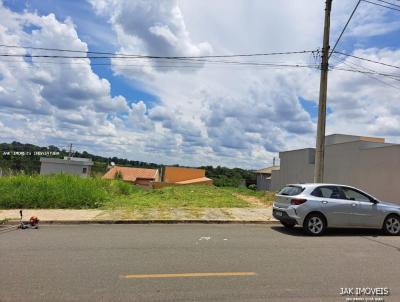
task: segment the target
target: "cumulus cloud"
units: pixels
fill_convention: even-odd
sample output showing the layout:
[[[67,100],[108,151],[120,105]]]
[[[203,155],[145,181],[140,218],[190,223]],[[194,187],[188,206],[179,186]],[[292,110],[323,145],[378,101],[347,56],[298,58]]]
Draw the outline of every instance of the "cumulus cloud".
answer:
[[[92,70],[89,59],[64,59],[60,61],[33,57],[23,58],[18,58],[0,61],[0,103],[2,115],[2,139],[10,139],[9,129],[18,129],[13,140],[18,140],[35,143],[67,140],[76,142],[78,140],[95,142],[98,137],[108,137],[116,136],[116,128],[107,117],[111,114],[125,113],[129,115],[133,109],[128,106],[126,99],[122,96],[112,97],[110,84],[108,80],[101,78]],[[87,51],[87,45],[79,38],[74,25],[70,18],[63,21],[58,20],[54,14],[42,16],[31,12],[15,13],[8,9],[0,2],[0,43],[8,45],[31,45],[35,47],[54,48],[71,48],[77,50]],[[2,53],[29,55],[45,54],[40,50],[28,50],[21,48],[3,48]]]
[[[356,72],[347,72],[338,70],[334,70],[331,74],[329,87],[330,103],[332,112],[328,120],[328,130],[333,131],[351,131],[354,133],[366,133],[372,135],[389,136],[392,140],[397,141],[400,134],[398,121],[400,120],[400,111],[397,106],[398,94],[400,88],[398,78],[384,77],[371,74],[364,74]],[[400,66],[400,50],[371,48],[369,49],[359,49],[354,51],[354,55],[371,60],[383,62],[391,65]],[[396,74],[397,69],[365,61],[361,61],[353,58],[346,58],[343,62],[336,65],[337,69],[341,68],[364,72],[371,72],[371,70],[385,74]]]
[[[28,112],[39,112],[45,114],[50,114],[57,110],[77,109],[81,107],[102,108],[109,108],[125,106],[119,102],[114,102],[110,95],[110,84],[107,80],[99,78],[92,70],[88,59],[67,59],[61,62],[49,62],[40,58],[33,58],[27,61],[17,57],[13,62],[7,61],[0,61],[1,84],[2,90],[0,97],[0,101],[3,106],[19,108]],[[69,19],[64,23],[58,21],[54,15],[40,16],[32,13],[16,14],[0,6],[3,16],[8,14],[8,19],[13,18],[20,23],[12,28],[6,28],[4,24],[0,28],[0,39],[2,44],[15,45],[29,45],[53,48],[64,48],[68,47],[78,50],[87,51],[87,45],[79,39],[73,24]],[[28,51],[21,49],[8,49],[7,52],[11,54],[27,54],[36,55],[43,54],[43,51],[37,50]],[[30,33],[26,33],[23,28],[28,25],[36,28]],[[25,85],[20,85],[21,81]]]
[[[120,156],[140,160],[175,164],[196,165],[216,164],[254,168],[270,164],[280,150],[314,146],[315,118],[301,105],[300,98],[314,102],[318,100],[319,74],[317,70],[294,68],[271,68],[215,63],[190,66],[187,62],[173,61],[166,63],[159,60],[112,60],[112,71],[134,83],[135,87],[156,96],[158,102],[150,103],[145,100],[128,100],[127,96],[111,94],[111,83],[94,72],[88,59],[66,59],[60,64],[39,63],[44,59],[34,58],[15,62],[0,61],[0,138],[43,144],[66,144],[73,140],[80,147],[103,155]],[[231,5],[229,1],[145,1],[89,0],[95,11],[108,21],[115,35],[117,52],[170,56],[189,56],[314,49],[321,44],[321,27],[323,16],[323,3],[290,1],[277,5],[275,1],[255,0],[251,6],[245,1]],[[396,81],[386,78],[387,85],[359,73],[336,70],[330,72],[327,129],[329,133],[337,132],[367,135],[387,135],[394,141],[400,136],[398,122],[400,113],[396,101]],[[87,51],[88,47],[77,32],[73,16],[62,21],[53,14],[45,15],[27,11],[16,13],[0,5],[0,40],[2,44],[72,49]],[[391,22],[384,13],[373,11],[367,17],[355,19],[348,36],[365,38],[365,31],[385,34],[378,27]],[[400,66],[399,50],[371,48],[354,50],[354,54]],[[340,31],[353,4],[345,1],[334,3],[333,36]],[[314,63],[310,55],[291,56],[258,58],[251,59],[271,63]],[[388,74],[389,69],[344,58],[338,67],[349,68],[346,64],[356,64],[356,68],[374,68]],[[3,49],[11,53],[43,53],[39,50]],[[366,13],[360,9],[361,17]]]
[[[138,0],[134,1],[104,0],[90,0],[90,2],[98,13],[109,17],[112,25],[117,34],[120,48],[118,53],[143,53],[154,56],[196,56],[207,55],[212,52],[212,48],[210,44],[206,42],[197,43],[193,42],[186,27],[184,19],[177,0],[160,0],[152,1]],[[161,61],[152,61],[151,64],[149,62],[141,63],[159,70],[167,71],[162,67],[167,64]],[[115,64],[114,68],[118,71],[118,64],[119,60],[114,59]],[[172,66],[169,70],[176,69]],[[178,68],[183,64],[177,64]],[[145,68],[142,70],[149,70]]]
[[[277,70],[229,67],[206,64],[199,69],[184,73],[169,69],[148,69],[143,72],[121,69],[115,61],[114,71],[136,82],[143,88],[157,95],[161,101],[157,106],[148,110],[148,117],[165,131],[174,135],[170,137],[175,149],[190,153],[195,152],[200,158],[213,161],[217,158],[229,165],[246,162],[252,167],[263,164],[251,163],[251,156],[260,161],[268,164],[277,152],[293,148],[314,146],[315,118],[301,106],[300,98],[317,102],[320,77],[318,71],[289,69]],[[189,55],[201,54],[201,43],[195,44],[191,41],[207,41],[215,53],[232,53],[253,52],[257,50],[307,49],[319,47],[322,31],[314,24],[322,24],[323,3],[291,3],[287,5],[277,6],[268,1],[256,1],[252,7],[241,2],[234,6],[227,6],[225,2],[206,1],[196,2],[163,1],[161,6],[159,2],[127,1],[99,1],[91,0],[92,4],[99,13],[108,15],[122,49],[136,53],[168,55],[174,54]],[[348,127],[340,116],[354,116],[356,110],[349,110],[345,100],[350,94],[353,108],[359,108],[357,114],[359,123],[372,122],[366,118],[371,107],[365,105],[365,100],[378,93],[377,83],[366,83],[362,75],[348,73],[343,76],[333,74],[330,80],[330,111],[328,131],[355,132],[372,134],[385,133],[382,128]],[[370,11],[364,6],[356,13],[361,17],[354,20],[348,36],[361,37],[383,34],[389,31],[382,31],[390,22],[383,11]],[[335,4],[333,15],[333,36],[341,30],[354,3],[342,2]],[[304,55],[278,58],[268,58],[268,62],[311,63],[313,59]],[[243,18],[257,15],[256,10],[265,12],[264,18]],[[355,84],[363,88],[354,94]],[[387,120],[386,128],[391,127],[395,124]],[[192,46],[186,47],[188,40]],[[188,128],[194,133],[186,133]],[[221,17],[221,11],[227,12]],[[241,37],[239,44],[236,37]]]

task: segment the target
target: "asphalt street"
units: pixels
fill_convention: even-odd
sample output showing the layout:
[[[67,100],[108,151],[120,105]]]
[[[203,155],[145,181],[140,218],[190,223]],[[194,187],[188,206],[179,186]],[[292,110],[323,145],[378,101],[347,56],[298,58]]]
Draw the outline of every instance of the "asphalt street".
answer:
[[[346,301],[346,296],[340,296],[341,288],[389,288],[389,296],[383,297],[385,301],[400,301],[400,237],[383,236],[379,231],[357,230],[333,230],[323,237],[305,237],[299,228],[289,232],[280,226],[256,225],[221,225],[187,224],[170,225],[150,224],[144,225],[47,225],[37,230],[17,230],[0,234],[0,301]]]

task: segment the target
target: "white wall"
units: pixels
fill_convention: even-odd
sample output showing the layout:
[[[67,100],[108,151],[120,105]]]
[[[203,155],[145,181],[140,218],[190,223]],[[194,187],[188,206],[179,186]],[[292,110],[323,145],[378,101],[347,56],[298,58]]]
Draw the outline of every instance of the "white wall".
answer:
[[[393,145],[380,143],[360,141],[327,145],[325,151],[325,165],[324,182],[348,185],[357,187],[382,200],[391,201],[400,203],[400,145]],[[272,190],[276,191],[284,185],[291,183],[300,183],[313,182],[313,176],[314,164],[309,163],[307,149],[293,151],[280,153],[281,163],[280,171],[274,171],[272,174]]]
[[[284,185],[292,183],[305,183],[313,181],[313,177],[314,167],[313,162],[315,151],[311,148],[307,149],[303,149],[284,152],[280,153],[280,171],[273,171],[272,175],[271,190],[276,191],[283,187]]]
[[[90,174],[91,166],[87,165],[80,165],[66,164],[47,162],[42,162],[41,165],[40,174],[43,175],[54,174],[65,173],[69,174],[78,175],[82,177],[86,177],[90,176]],[[83,168],[86,168],[86,173],[83,173]]]

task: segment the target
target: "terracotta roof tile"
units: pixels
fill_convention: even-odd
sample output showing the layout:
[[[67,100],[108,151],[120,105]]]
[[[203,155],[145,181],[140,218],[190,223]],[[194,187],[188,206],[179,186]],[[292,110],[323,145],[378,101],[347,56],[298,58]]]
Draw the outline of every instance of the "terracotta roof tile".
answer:
[[[136,168],[115,166],[108,171],[106,173],[102,178],[105,179],[114,179],[117,172],[121,173],[124,181],[129,181],[133,182],[138,178],[143,179],[147,179],[156,180],[158,170],[156,169]]]
[[[204,177],[200,177],[202,178],[191,179],[183,181],[177,182],[175,183],[178,184],[186,184],[207,182],[212,181],[210,178]]]

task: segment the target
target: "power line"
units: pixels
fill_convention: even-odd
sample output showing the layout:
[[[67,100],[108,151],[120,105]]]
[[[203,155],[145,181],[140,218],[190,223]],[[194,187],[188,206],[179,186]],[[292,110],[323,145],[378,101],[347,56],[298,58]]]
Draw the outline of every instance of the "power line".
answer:
[[[378,6],[390,9],[395,10],[400,12],[400,9],[399,9],[392,7],[377,3],[366,0],[360,0],[377,6]]]
[[[331,51],[328,57],[328,59],[330,58],[332,54],[335,50],[342,36],[351,20],[359,5],[361,1],[362,0],[359,0],[353,10],[344,27],[334,45],[334,46]]]
[[[361,1],[363,1],[380,6],[382,6],[381,4],[375,3],[365,0],[359,0],[353,10],[345,25],[336,42],[330,53],[329,58],[330,58],[332,54],[335,50],[342,36],[351,20],[359,5]],[[400,8],[400,5],[395,4],[382,0],[376,0],[374,1],[378,1],[395,6],[399,8]],[[386,8],[390,8],[392,7],[388,7]],[[396,10],[398,10],[399,9],[394,9]],[[384,7],[386,7],[385,5]],[[393,9],[395,8],[391,8]]]
[[[354,72],[362,74],[382,83],[393,88],[400,90],[400,87],[396,86],[393,85],[383,81],[373,76],[374,75],[377,73],[363,71],[355,69],[354,69],[336,68],[332,70],[335,71],[333,70],[345,71]]]
[[[221,65],[215,65],[212,67],[224,67],[223,65],[227,65],[234,66],[240,66],[263,67],[276,67],[281,68],[288,67],[309,68],[313,68],[318,69],[319,67],[318,65],[298,64],[285,64],[265,63],[249,62],[227,61],[211,61],[207,63],[218,63],[223,64]],[[100,63],[93,63],[90,65],[99,66],[118,66],[127,67],[121,69],[131,69],[128,67],[145,67],[150,66],[145,64],[122,64]],[[198,68],[200,64],[194,65],[189,65],[156,65],[151,67],[160,68]],[[62,64],[69,64],[64,62],[37,62],[34,64],[53,64],[57,65]],[[34,65],[30,65],[18,66],[16,65],[12,67],[34,68]],[[80,63],[69,63],[72,64],[82,64]],[[16,63],[18,61],[13,61]]]
[[[361,68],[365,70],[369,71],[377,75],[379,75],[380,72],[370,68],[368,68],[362,65],[356,65],[356,63],[350,62],[347,60],[343,60],[345,61],[342,61],[345,65],[350,64],[354,66],[356,68]],[[400,81],[400,74],[396,75],[391,74],[381,73],[380,75],[384,76],[396,81]]]
[[[330,67],[332,66],[332,69],[337,68],[335,67],[342,63],[346,60],[348,59],[348,58],[344,56],[342,57],[340,57],[335,53],[334,52],[333,57],[336,61],[334,66],[332,65],[330,65]]]
[[[0,44],[0,47],[8,48],[27,49],[37,50],[50,51],[64,52],[81,53],[99,54],[106,55],[113,55],[116,53],[108,52],[97,52],[91,51],[77,50],[73,50],[54,48],[46,48],[40,47],[24,46],[10,45]]]
[[[45,58],[78,59],[145,59],[143,58],[150,59],[165,59],[169,60],[190,59],[213,58],[222,58],[245,57],[267,56],[278,55],[300,54],[309,53],[313,51],[302,51],[300,52],[289,52],[275,53],[253,54],[246,54],[226,55],[204,56],[169,56],[150,56],[146,55],[140,56],[126,56],[122,55],[102,56],[76,56],[54,55],[42,55],[20,54],[0,54],[0,57],[11,57],[34,58]]]
[[[344,71],[355,72],[365,74],[371,74],[376,75],[393,78],[399,77],[399,81],[400,79],[400,75],[388,74],[378,72],[366,71],[351,69],[342,68],[338,67],[336,67],[330,70],[339,70]]]
[[[0,54],[0,56],[42,57],[61,58],[103,58],[138,58],[161,59],[185,59],[208,58],[219,58],[242,57],[267,56],[282,55],[300,54],[311,53],[316,50],[291,51],[283,52],[253,53],[247,54],[216,55],[190,56],[161,56],[149,55],[129,54],[106,52],[89,51],[75,50],[61,49],[55,48],[46,48],[26,46],[21,46],[0,44],[0,47],[10,48],[27,49],[50,51],[93,54],[94,55],[101,55],[99,56],[82,56],[78,57],[76,56],[54,55],[38,55],[16,54]]]
[[[192,64],[196,62],[204,62],[208,63],[223,64],[215,67],[223,67],[222,65],[228,64],[231,66],[243,66],[258,67],[279,69],[284,68],[307,68],[319,70],[320,66],[313,64],[284,64],[270,63],[231,61],[222,61],[196,60],[195,62],[189,61]],[[337,70],[367,74],[377,75],[391,78],[395,80],[400,80],[400,75],[394,74],[381,73],[376,71],[365,71],[335,67],[330,70]],[[145,67],[150,65],[140,64],[123,64],[101,63],[92,63],[89,65],[102,66],[119,66],[126,67],[120,69],[128,70],[132,68],[139,67]],[[155,68],[198,68],[200,65],[192,65],[185,64],[181,65],[156,65]],[[64,64],[84,64],[86,63],[69,62],[71,63],[63,62],[49,61],[51,62],[33,62],[36,64],[57,64],[55,65]],[[35,66],[28,64],[20,67],[26,68]],[[26,61],[6,61],[9,62],[21,62],[21,63]],[[347,56],[354,57],[360,59],[360,57],[349,55]],[[380,64],[385,64],[380,62],[376,62]],[[338,52],[334,51],[336,53],[343,54]],[[367,59],[361,58],[369,61],[371,61]],[[169,62],[173,64],[173,61]]]
[[[294,64],[286,63],[279,64],[273,63],[226,61],[206,60],[212,58],[223,58],[246,57],[269,56],[281,55],[304,54],[309,53],[314,54],[316,50],[306,50],[300,51],[280,52],[258,53],[244,54],[218,55],[192,56],[156,56],[148,55],[126,54],[120,54],[109,52],[86,51],[55,48],[47,48],[27,46],[21,46],[0,44],[0,47],[24,49],[30,49],[48,51],[54,51],[80,53],[88,54],[85,56],[61,55],[51,54],[0,54],[0,57],[17,57],[30,59],[37,58],[66,59],[120,59],[127,60],[132,59],[136,60],[140,59],[159,60],[167,60],[174,63],[180,64],[179,67],[186,68],[197,67],[182,64],[182,62],[198,63],[225,64],[255,66],[290,67],[305,67],[316,68],[315,65]],[[91,65],[115,65],[117,64],[101,63],[91,63]],[[160,68],[172,68],[178,66],[163,65],[159,65]],[[51,64],[53,63],[47,62],[44,64]],[[62,64],[68,64],[66,61]],[[37,64],[41,62],[33,62]],[[126,63],[124,66],[128,66]]]
[[[361,60],[367,61],[372,63],[379,64],[385,66],[394,68],[399,69],[400,69],[400,66],[393,65],[386,63],[373,60],[362,57],[357,56],[341,52],[337,51],[335,51],[335,53],[346,56],[354,58]]]
[[[153,67],[160,68],[198,68],[200,63],[230,65],[246,66],[259,67],[283,68],[287,67],[291,68],[292,67],[317,69],[318,70],[321,68],[316,64],[299,64],[281,63],[259,62],[237,61],[204,60],[197,59],[199,60],[186,60],[182,62],[171,61],[168,63],[178,63],[182,65],[157,65]],[[129,67],[145,67],[150,65],[142,64],[114,64],[110,62],[108,63],[90,63],[90,65],[99,66],[117,66],[128,67],[121,69],[130,69]],[[392,74],[382,73],[375,71],[368,72],[357,70],[352,70],[340,68],[333,68],[335,69],[345,71],[364,73],[372,74],[377,75],[394,78],[400,77],[400,75]],[[74,64],[78,65],[87,64],[87,63],[72,62],[42,61],[32,63],[36,64],[50,64],[61,65]],[[335,51],[335,54],[339,54],[350,57],[363,60],[368,61],[386,66],[392,67],[399,68],[399,67],[392,65],[359,57]],[[27,61],[22,60],[20,61],[6,61],[8,62],[23,63]],[[21,67],[36,67],[29,64]],[[189,63],[193,65],[185,64]]]
[[[241,61],[222,61],[218,60],[186,59],[188,60],[176,61],[169,61],[168,64],[178,64],[176,65],[171,65],[166,67],[174,67],[185,66],[181,64],[185,64],[189,63],[195,65],[185,65],[190,66],[196,67],[201,66],[205,63],[211,63],[222,64],[220,63],[229,64],[257,65],[275,65],[279,64],[294,65],[298,65],[317,66],[317,64],[292,63],[284,62],[263,62]],[[48,61],[36,61],[28,62],[24,60],[4,60],[0,59],[0,62],[20,63],[35,64],[44,64],[67,65],[88,65],[88,62],[70,62]],[[118,64],[109,62],[101,63],[92,63],[91,61],[90,65],[99,66],[99,65],[108,66],[148,66],[143,64]]]
[[[391,5],[396,7],[400,8],[400,5],[392,3],[387,1],[381,0],[374,0],[377,1]]]
[[[355,72],[358,72],[368,77],[385,85],[400,90],[400,87],[393,85],[384,81],[380,79],[375,76],[374,75],[376,71],[372,70],[362,66],[358,66],[350,62],[346,62],[342,61],[341,63],[354,69],[351,69]],[[367,73],[360,71],[362,70],[357,69],[357,67],[360,67],[371,72],[372,73]],[[400,78],[398,79],[391,77],[390,78],[397,81],[400,81]],[[337,69],[340,70],[342,69]]]
[[[198,59],[179,59],[179,61],[173,60],[168,61],[169,64],[179,64],[177,65],[157,65],[154,67],[163,67],[167,68],[180,67],[198,67],[204,63],[219,64],[244,65],[253,66],[268,66],[291,67],[309,67],[314,68],[318,66],[315,64],[294,63],[288,62],[265,62],[243,61],[220,60]],[[27,62],[23,59],[18,61],[14,60],[0,60],[0,62],[9,62],[33,64],[52,64],[69,65],[67,64],[76,65],[84,65],[89,63],[85,62],[70,62],[48,61],[37,61]],[[117,64],[109,62],[103,63],[92,63],[91,61],[90,65],[97,66],[132,66],[143,67],[149,65],[139,64]],[[147,60],[147,58],[140,58],[140,60]],[[120,60],[117,57],[116,60]],[[186,65],[191,64],[193,65]]]

